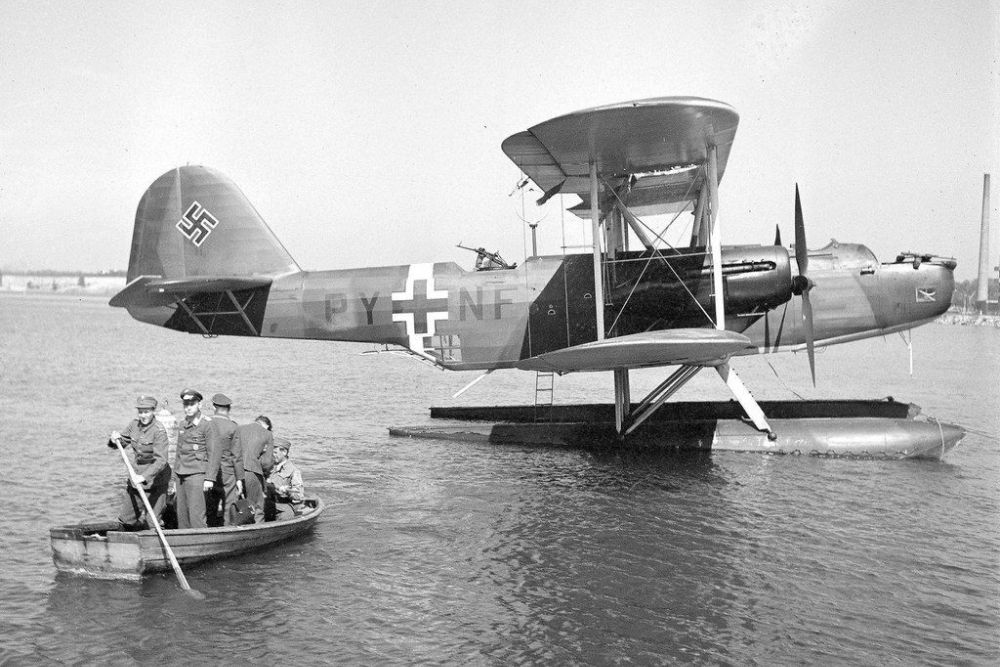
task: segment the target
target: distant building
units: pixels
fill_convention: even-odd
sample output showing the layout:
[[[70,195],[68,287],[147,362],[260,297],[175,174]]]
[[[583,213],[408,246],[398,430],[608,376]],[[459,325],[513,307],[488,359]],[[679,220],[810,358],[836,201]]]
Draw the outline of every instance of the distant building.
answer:
[[[112,296],[125,287],[126,278],[124,272],[106,272],[98,273],[39,271],[32,272],[0,274],[0,291],[9,292],[19,292],[69,294],[99,296]]]

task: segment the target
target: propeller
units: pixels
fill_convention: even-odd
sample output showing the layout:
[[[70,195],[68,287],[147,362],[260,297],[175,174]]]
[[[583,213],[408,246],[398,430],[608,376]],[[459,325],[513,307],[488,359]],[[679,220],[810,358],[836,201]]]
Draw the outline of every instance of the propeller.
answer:
[[[815,284],[808,276],[808,251],[806,243],[804,223],[798,186],[796,183],[795,194],[795,251],[798,275],[793,278],[792,285],[792,293],[802,296],[802,306],[807,352],[813,384],[816,386],[813,318],[813,313],[809,293]]]

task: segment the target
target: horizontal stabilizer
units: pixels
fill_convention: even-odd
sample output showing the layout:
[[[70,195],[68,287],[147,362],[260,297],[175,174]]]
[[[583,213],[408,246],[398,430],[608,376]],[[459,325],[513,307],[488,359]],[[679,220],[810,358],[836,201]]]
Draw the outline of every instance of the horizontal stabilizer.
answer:
[[[516,367],[523,370],[558,372],[591,371],[604,371],[623,368],[676,365],[713,365],[723,362],[732,355],[750,353],[756,349],[750,339],[736,332],[704,328],[690,328],[646,332],[611,338],[557,350],[526,359],[518,363]]]
[[[120,292],[111,299],[109,304],[114,307],[126,307],[133,306],[145,308],[167,306],[191,295],[215,293],[269,287],[272,281],[270,277],[221,277],[201,276],[196,278],[176,279],[163,279],[158,276],[140,276],[133,280]]]

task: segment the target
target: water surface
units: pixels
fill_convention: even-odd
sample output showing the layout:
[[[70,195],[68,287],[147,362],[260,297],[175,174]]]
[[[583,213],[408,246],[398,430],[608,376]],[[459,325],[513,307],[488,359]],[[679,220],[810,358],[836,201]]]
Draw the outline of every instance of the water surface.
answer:
[[[715,664],[995,664],[1000,661],[1000,448],[995,437],[1000,431],[1000,331],[932,324],[914,332],[914,376],[909,377],[907,349],[898,337],[843,345],[818,354],[818,389],[811,388],[804,354],[736,360],[744,380],[759,399],[893,397],[921,404],[926,413],[976,429],[941,462],[850,460],[730,453],[683,455],[501,446],[389,438],[386,426],[428,422],[428,406],[457,404],[449,397],[476,375],[443,372],[395,355],[362,355],[364,345],[191,336],[139,324],[101,299],[0,294],[0,499],[6,512],[0,526],[0,660],[16,664],[102,662],[111,664],[205,662],[384,664],[652,664],[672,662]],[[128,423],[136,394],[153,393],[179,413],[178,393],[185,387],[230,395],[239,423],[264,411],[291,442],[309,492],[323,496],[330,506],[311,537],[266,552],[188,570],[188,580],[207,597],[199,603],[180,592],[171,575],[152,576],[139,585],[56,575],[47,538],[50,525],[112,516],[123,475],[119,455],[103,446],[109,432]],[[531,403],[534,376],[512,371],[492,374],[456,403],[470,405]],[[612,383],[605,373],[557,378],[556,402],[612,401]],[[727,398],[719,379],[705,372],[678,394],[678,400]],[[658,384],[663,373],[635,373],[634,397]]]

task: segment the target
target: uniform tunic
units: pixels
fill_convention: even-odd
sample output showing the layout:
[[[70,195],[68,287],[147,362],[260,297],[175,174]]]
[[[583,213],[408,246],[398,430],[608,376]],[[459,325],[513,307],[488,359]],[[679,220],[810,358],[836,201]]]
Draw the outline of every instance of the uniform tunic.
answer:
[[[275,520],[284,520],[293,518],[300,513],[304,496],[304,486],[300,470],[289,460],[285,460],[275,465],[267,479],[268,497],[274,506],[275,514]],[[286,491],[282,493],[278,491],[278,487],[288,487]]]
[[[214,466],[214,461],[210,461],[209,468],[205,478],[216,480],[216,490],[224,493],[222,516],[225,525],[230,525],[229,516],[229,509],[238,499],[236,481],[244,479],[242,453],[237,454],[233,448],[238,445],[234,441],[234,434],[237,428],[236,423],[226,415],[216,414],[212,419],[212,427],[217,440],[218,472],[215,477],[211,477],[211,471]]]
[[[165,429],[155,418],[147,425],[143,425],[138,419],[134,419],[121,431],[123,447],[137,474],[143,476],[146,480],[143,486],[158,521],[166,503],[166,493],[169,485],[170,469],[167,462],[168,446],[168,437]],[[145,513],[145,506],[138,492],[130,483],[126,482],[125,493],[121,502],[118,520],[125,526],[138,527],[143,523],[151,524],[143,520]],[[110,439],[107,446],[117,449],[116,445]]]
[[[206,528],[206,500],[203,486],[210,459],[217,448],[215,435],[211,427],[211,418],[205,415],[200,415],[196,420],[183,419],[178,426],[178,435],[175,465],[177,484],[176,504],[178,523],[178,528]]]
[[[269,473],[273,465],[272,451],[273,443],[273,433],[258,423],[254,422],[249,424],[238,426],[233,437],[233,449],[242,453],[245,496],[253,508],[255,523],[264,522],[264,506],[265,502],[264,485],[265,473]]]

